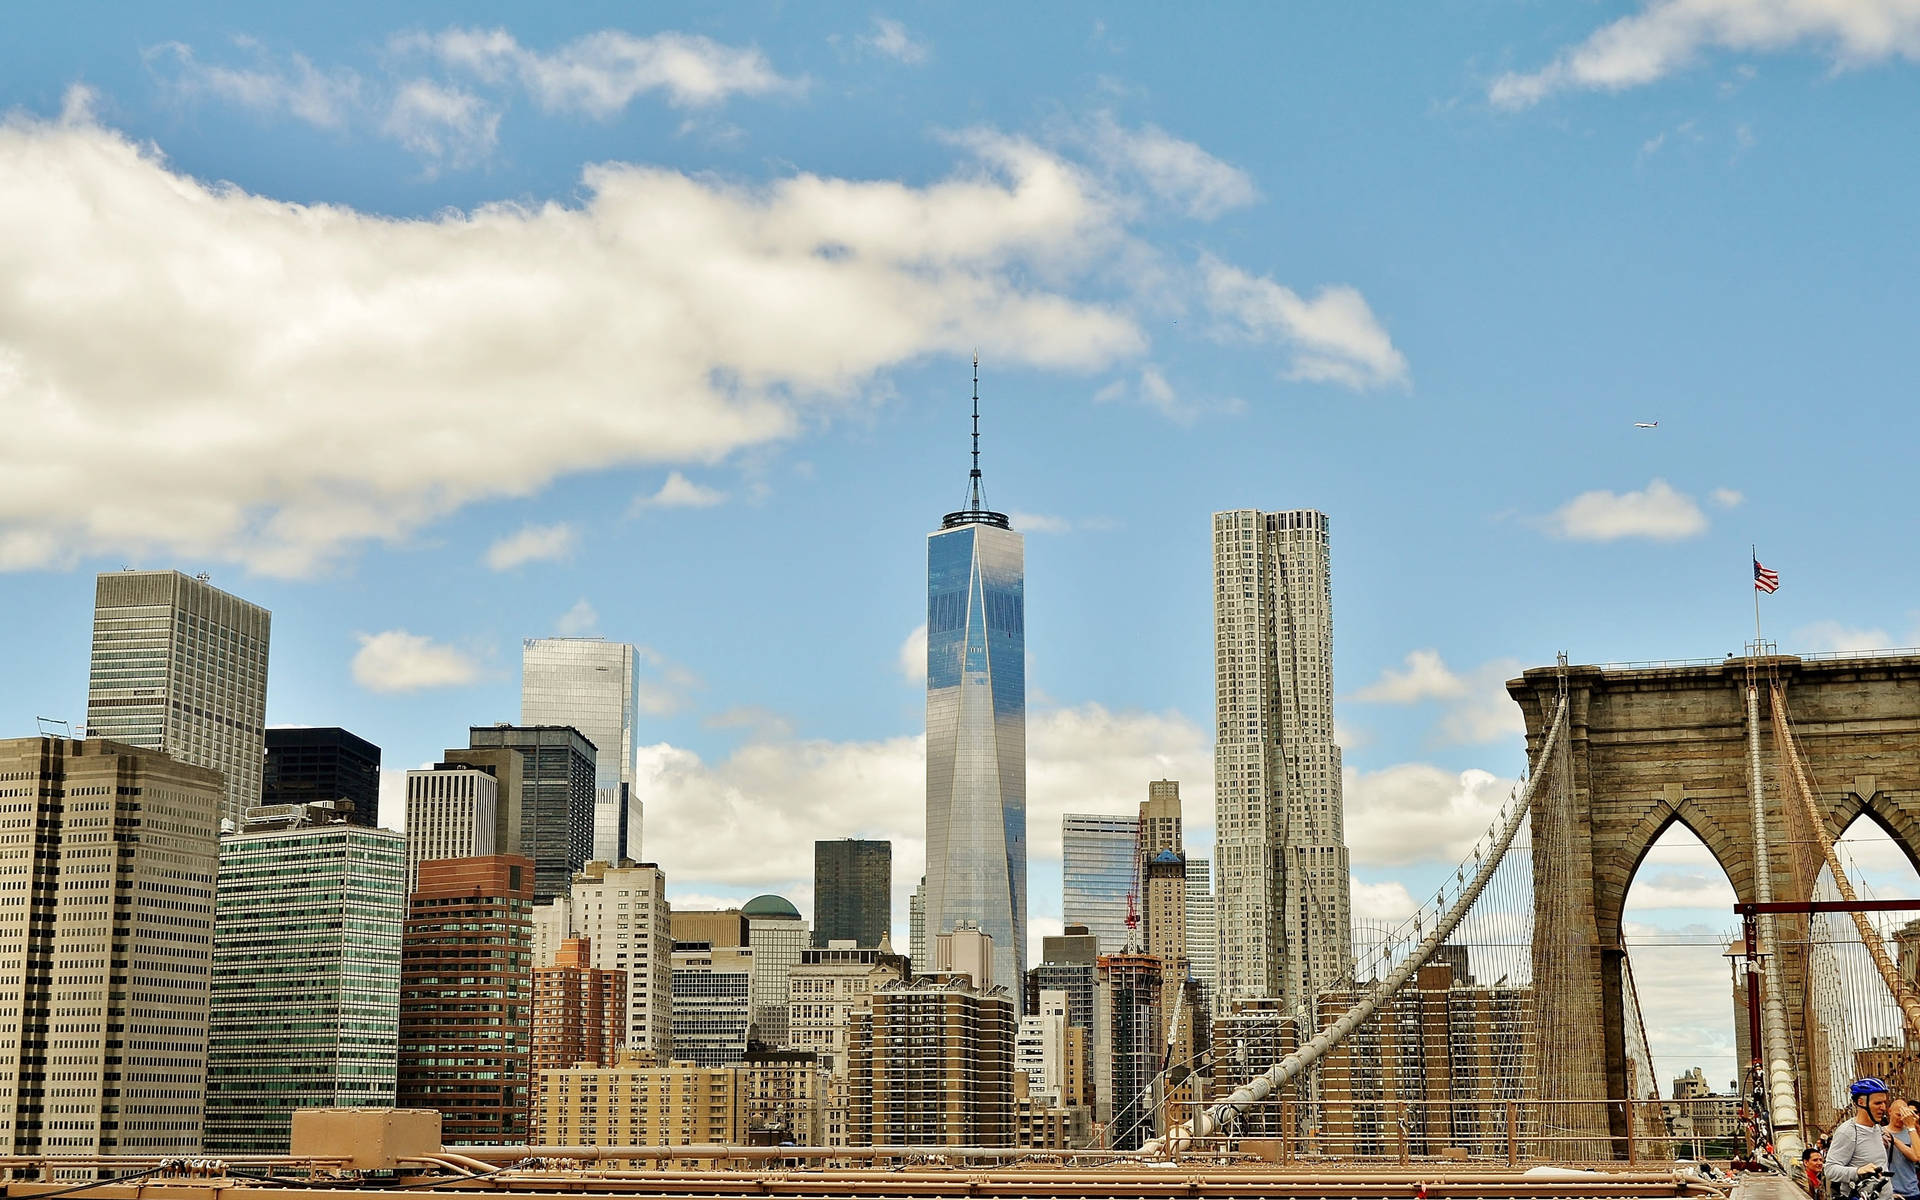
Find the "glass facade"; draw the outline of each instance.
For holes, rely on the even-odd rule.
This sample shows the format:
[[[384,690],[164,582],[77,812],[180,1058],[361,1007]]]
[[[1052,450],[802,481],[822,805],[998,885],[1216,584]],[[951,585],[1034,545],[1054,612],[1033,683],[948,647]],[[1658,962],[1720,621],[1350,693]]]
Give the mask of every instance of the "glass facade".
[[[522,754],[518,843],[507,848],[535,861],[534,899],[540,904],[567,893],[572,876],[591,858],[596,807],[597,749],[590,739],[571,726],[491,726],[470,728],[470,749],[510,748]]]
[[[1085,925],[1096,938],[1102,953],[1119,953],[1141,940],[1130,936],[1125,924],[1129,893],[1137,890],[1136,857],[1140,831],[1139,818],[1093,814],[1064,814],[1062,825],[1063,911],[1064,923]]]
[[[376,1107],[394,1104],[399,1005],[401,936],[406,888],[406,840],[403,834],[342,824],[230,835],[221,840],[218,913],[215,924],[205,1148],[212,1154],[286,1154],[295,1107]]]
[[[270,618],[268,611],[211,586],[203,577],[190,577],[175,571],[120,571],[98,575],[86,720],[89,735],[162,752],[181,761],[221,771],[226,783],[220,818],[237,829],[247,809],[259,805],[262,798]]]
[[[634,792],[634,718],[638,696],[634,646],[595,638],[555,638],[524,640],[521,725],[566,725],[578,729],[597,748],[595,797],[590,857],[617,867],[623,859],[641,860],[642,804]]]
[[[860,947],[877,947],[891,929],[891,843],[887,841],[845,839],[815,842],[814,909],[813,946],[820,948],[838,940],[850,940]]]
[[[1027,893],[1024,644],[1024,544],[998,514],[972,511],[954,514],[928,540],[926,763],[927,878],[924,921],[928,940],[965,919],[993,937],[995,978],[1017,982],[1024,977]]]
[[[380,826],[378,813],[381,748],[344,729],[336,727],[282,727],[265,731],[264,805],[346,802],[350,809],[345,819],[354,824],[371,828]]]

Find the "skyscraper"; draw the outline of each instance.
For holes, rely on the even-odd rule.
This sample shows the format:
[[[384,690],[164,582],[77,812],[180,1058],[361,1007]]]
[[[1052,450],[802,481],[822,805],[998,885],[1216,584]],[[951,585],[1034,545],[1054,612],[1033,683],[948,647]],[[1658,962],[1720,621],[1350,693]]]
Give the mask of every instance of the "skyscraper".
[[[415,770],[406,772],[406,831],[407,874],[404,891],[412,891],[422,862],[489,856],[499,850],[498,826],[499,784],[493,775],[477,767],[443,763],[430,770]]]
[[[579,730],[597,749],[591,857],[617,867],[624,859],[641,860],[642,804],[634,793],[634,718],[637,696],[634,646],[595,638],[557,637],[524,640],[521,725],[569,725]]]
[[[1212,865],[1209,859],[1188,857],[1185,862],[1187,890],[1186,894],[1187,948],[1193,976],[1201,984],[1204,1001],[1211,1007],[1217,986],[1217,919],[1215,899],[1212,887]]]
[[[214,770],[105,741],[40,737],[0,741],[0,889],[10,900],[0,906],[0,1154],[195,1155],[202,1145],[222,778]]]
[[[1140,823],[1137,817],[1068,813],[1062,819],[1063,921],[1085,925],[1098,940],[1101,953],[1117,953],[1140,944],[1137,936],[1130,938],[1126,923],[1130,893],[1136,893]]]
[[[250,821],[243,831],[220,839],[219,911],[215,923],[205,1149],[214,1154],[286,1154],[293,1109],[303,1106],[375,1107],[394,1103],[402,925],[405,915],[407,837],[399,832],[361,827],[344,820],[312,826],[292,816],[276,821]]]
[[[530,920],[533,863],[517,854],[424,862],[412,895],[403,931],[396,1102],[399,1107],[440,1110],[446,1144],[524,1144],[528,1131],[531,1021]]]
[[[1024,543],[1003,514],[985,508],[979,467],[977,365],[976,361],[973,456],[967,507],[945,515],[941,529],[928,536],[926,763],[927,876],[925,918],[928,939],[970,919],[995,940],[995,977],[1017,983],[1024,977],[1027,897],[1024,641]]]
[[[120,571],[98,575],[86,722],[89,735],[166,753],[177,760],[222,772],[225,795],[218,818],[239,826],[246,809],[261,804],[270,619],[268,611],[211,586],[204,576],[190,577],[175,571]]]
[[[597,747],[573,726],[494,726],[471,726],[469,747],[476,750],[510,748],[522,755],[518,837],[502,843],[501,849],[530,858],[535,864],[534,896],[541,904],[567,892],[570,879],[591,858],[596,789]]]
[[[1219,912],[1218,1001],[1281,996],[1291,1008],[1339,980],[1351,963],[1349,856],[1344,842],[1340,749],[1334,742],[1329,520],[1316,510],[1216,512],[1213,522],[1216,605],[1216,872]]]
[[[333,727],[287,727],[268,729],[265,734],[266,753],[262,803],[266,805],[346,802],[348,822],[367,828],[378,827],[379,786],[381,765],[381,748],[344,729]]]
[[[815,842],[815,871],[813,947],[823,948],[835,941],[850,940],[860,947],[877,947],[891,929],[891,842],[843,839]]]

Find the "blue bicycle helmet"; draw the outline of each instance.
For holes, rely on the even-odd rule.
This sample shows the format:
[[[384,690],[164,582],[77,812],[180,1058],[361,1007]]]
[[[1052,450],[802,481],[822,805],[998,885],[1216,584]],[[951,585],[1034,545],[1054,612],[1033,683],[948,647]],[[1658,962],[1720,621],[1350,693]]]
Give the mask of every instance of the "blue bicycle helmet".
[[[1853,1100],[1857,1101],[1877,1093],[1891,1093],[1888,1085],[1878,1078],[1870,1077],[1864,1077],[1854,1082],[1850,1088],[1850,1094]]]

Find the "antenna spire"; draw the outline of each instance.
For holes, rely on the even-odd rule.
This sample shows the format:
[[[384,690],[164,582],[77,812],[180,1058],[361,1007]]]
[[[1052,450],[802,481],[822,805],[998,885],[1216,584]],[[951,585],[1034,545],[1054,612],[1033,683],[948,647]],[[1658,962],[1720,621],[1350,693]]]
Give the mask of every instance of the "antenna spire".
[[[943,528],[972,524],[986,524],[1005,529],[1010,527],[1006,515],[988,510],[984,498],[980,454],[979,364],[979,356],[976,349],[973,356],[973,364],[971,465],[966,506],[959,511],[947,514],[943,520]]]
[[[970,475],[969,510],[977,512],[983,510],[982,477],[979,463],[980,451],[978,371],[979,358],[976,350],[973,356],[972,427],[972,465]]]

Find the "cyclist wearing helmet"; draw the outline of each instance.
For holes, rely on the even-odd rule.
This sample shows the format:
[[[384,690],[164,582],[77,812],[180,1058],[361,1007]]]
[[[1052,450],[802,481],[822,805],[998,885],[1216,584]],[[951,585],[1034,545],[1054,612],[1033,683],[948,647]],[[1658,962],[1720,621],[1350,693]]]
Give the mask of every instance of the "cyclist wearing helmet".
[[[1869,1077],[1858,1080],[1849,1088],[1853,1106],[1852,1116],[1834,1129],[1827,1152],[1823,1178],[1837,1196],[1873,1197],[1891,1194],[1887,1173],[1888,1153],[1888,1135],[1883,1128],[1887,1120],[1890,1097],[1887,1085],[1879,1079]]]

